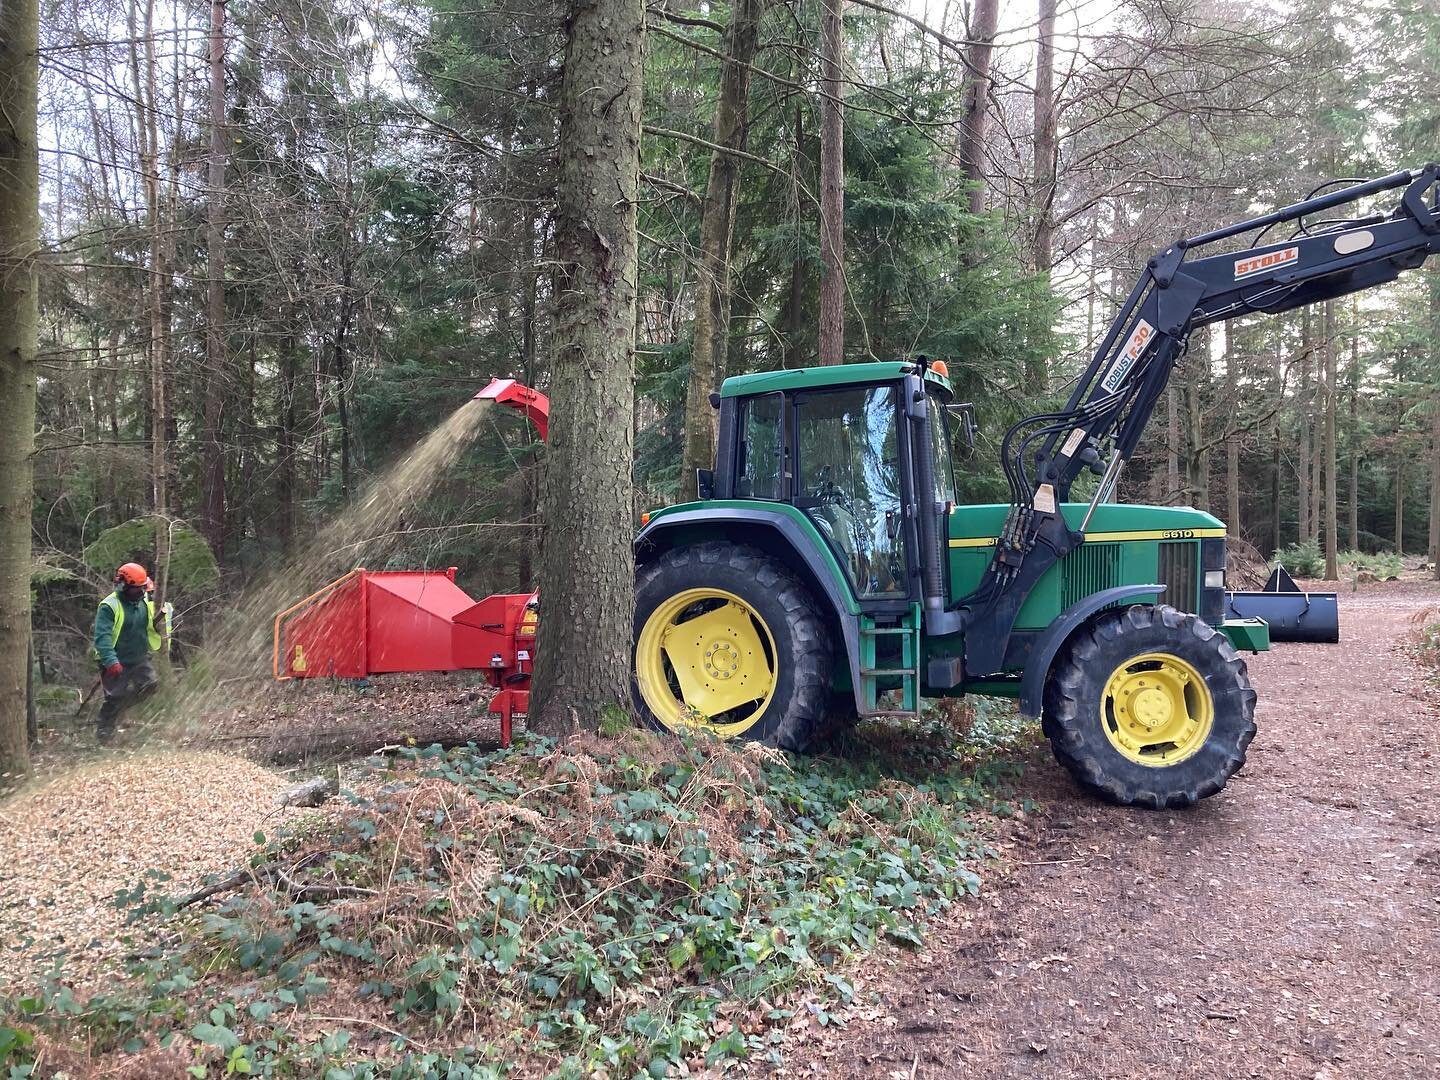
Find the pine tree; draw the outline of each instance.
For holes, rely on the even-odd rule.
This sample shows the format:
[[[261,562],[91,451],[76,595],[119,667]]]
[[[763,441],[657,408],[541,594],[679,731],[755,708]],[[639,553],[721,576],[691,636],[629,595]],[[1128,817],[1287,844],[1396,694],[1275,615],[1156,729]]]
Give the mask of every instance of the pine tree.
[[[36,416],[36,356],[38,325],[39,174],[37,133],[38,7],[36,0],[6,0],[0,7],[0,775],[28,772],[27,731],[27,689],[31,633],[31,571],[32,455]]]
[[[560,733],[575,720],[589,729],[599,725],[604,707],[624,707],[629,701],[634,592],[632,551],[634,359],[642,67],[645,12],[643,0],[572,0],[560,102],[560,165],[556,230],[557,314],[555,358],[552,371],[549,449],[542,499],[544,534],[539,586],[543,603],[531,717],[536,730]]]

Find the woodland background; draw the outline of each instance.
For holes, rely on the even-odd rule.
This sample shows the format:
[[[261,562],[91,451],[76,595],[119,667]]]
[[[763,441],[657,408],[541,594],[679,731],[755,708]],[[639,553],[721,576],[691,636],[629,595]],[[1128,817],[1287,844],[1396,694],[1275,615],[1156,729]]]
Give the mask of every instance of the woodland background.
[[[40,8],[41,284],[33,519],[35,652],[42,681],[88,679],[84,648],[96,596],[109,586],[104,531],[153,514],[204,537],[215,560],[173,580],[181,652],[249,581],[269,570],[494,374],[548,387],[556,318],[556,193],[566,8],[546,0],[261,0],[176,4],[145,0],[49,0]],[[1184,0],[998,6],[997,0],[898,10],[859,0],[845,8],[839,64],[825,63],[839,9],[803,0],[738,0],[650,6],[644,43],[634,432],[635,511],[676,499],[709,450],[707,392],[728,372],[925,353],[943,358],[981,418],[982,441],[959,478],[965,498],[1002,500],[997,441],[1007,422],[1061,396],[1146,258],[1175,238],[1300,198],[1332,177],[1377,175],[1440,157],[1440,11],[1425,2],[1250,4]],[[1198,334],[1122,487],[1121,498],[1208,507],[1263,554],[1304,541],[1339,550],[1430,552],[1440,544],[1440,274],[1425,269],[1383,292]],[[457,566],[472,593],[531,586],[538,566],[539,455],[528,431],[506,414],[413,506],[379,558],[394,566]],[[821,319],[823,235],[843,236],[843,325]],[[822,149],[843,98],[843,149],[825,183]],[[294,581],[297,597],[323,582]]]

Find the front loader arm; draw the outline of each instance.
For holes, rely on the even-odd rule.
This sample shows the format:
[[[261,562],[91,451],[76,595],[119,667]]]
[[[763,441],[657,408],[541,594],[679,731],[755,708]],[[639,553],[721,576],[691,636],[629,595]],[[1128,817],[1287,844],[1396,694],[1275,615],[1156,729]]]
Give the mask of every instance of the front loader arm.
[[[1367,289],[1393,280],[1440,250],[1440,164],[1403,171],[1318,196],[1274,212],[1179,241],[1150,259],[1062,411],[1025,418],[1007,431],[1001,450],[1013,504],[991,562],[976,591],[966,598],[967,667],[973,676],[998,672],[1015,617],[1034,583],[1057,561],[1080,543],[1094,508],[1108,496],[1134,451],[1193,328],[1257,312],[1274,314]],[[1071,530],[1059,513],[1075,479],[1087,468],[1103,477],[1078,530]],[[1354,204],[1372,195],[1404,188],[1394,210],[1306,223],[1306,217]],[[1196,258],[1196,251],[1251,231],[1258,232],[1249,247]],[[1287,223],[1299,223],[1289,239],[1265,239],[1272,229]]]

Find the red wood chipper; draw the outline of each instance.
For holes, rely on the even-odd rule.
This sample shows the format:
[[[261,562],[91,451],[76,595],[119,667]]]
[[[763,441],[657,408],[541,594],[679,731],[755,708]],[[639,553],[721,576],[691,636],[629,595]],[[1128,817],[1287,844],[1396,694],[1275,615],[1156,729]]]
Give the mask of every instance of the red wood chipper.
[[[497,691],[488,708],[500,717],[502,745],[510,745],[512,715],[527,712],[538,614],[538,593],[498,594],[476,601],[455,583],[456,566],[440,570],[373,571],[358,567],[274,616],[272,666],[276,680],[318,678],[357,679],[380,674],[479,670]],[[523,412],[544,440],[548,434],[549,401],[545,395],[510,379],[495,379],[475,396]]]

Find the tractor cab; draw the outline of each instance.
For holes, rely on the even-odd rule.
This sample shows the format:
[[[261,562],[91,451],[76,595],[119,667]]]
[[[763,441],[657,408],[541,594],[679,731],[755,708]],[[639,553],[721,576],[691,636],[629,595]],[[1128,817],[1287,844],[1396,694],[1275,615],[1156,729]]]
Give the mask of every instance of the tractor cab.
[[[719,499],[786,505],[801,513],[838,564],[855,599],[868,612],[897,611],[920,599],[924,517],[936,524],[955,497],[950,384],[943,368],[913,363],[871,363],[760,373],[727,379],[719,396],[720,436],[715,471],[702,477],[702,494]],[[928,530],[933,543],[943,534],[935,528]],[[967,412],[958,427],[969,433]]]

